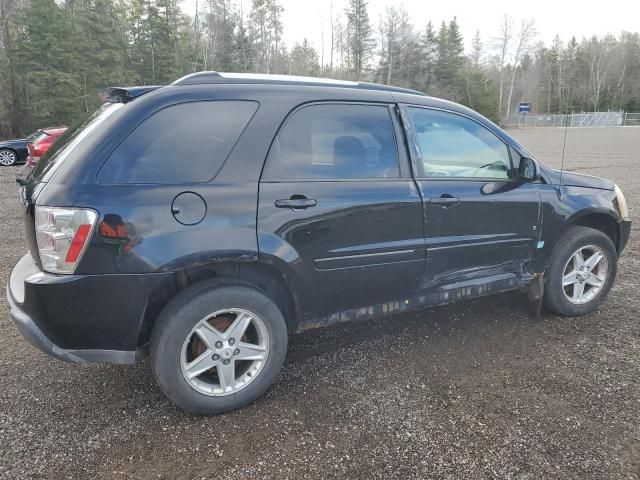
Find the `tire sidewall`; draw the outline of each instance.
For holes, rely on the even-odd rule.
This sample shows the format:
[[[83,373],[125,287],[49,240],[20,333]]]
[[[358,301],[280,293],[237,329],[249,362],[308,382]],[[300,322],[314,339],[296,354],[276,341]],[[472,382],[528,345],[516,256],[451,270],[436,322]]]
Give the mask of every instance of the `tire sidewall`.
[[[547,308],[561,315],[572,316],[584,315],[594,311],[607,296],[616,278],[618,255],[610,238],[600,231],[587,227],[571,227],[558,242],[552,254],[548,270],[545,301]],[[606,256],[607,266],[607,277],[602,288],[592,300],[584,304],[574,304],[566,298],[562,285],[565,267],[573,254],[582,247],[594,245],[602,249]]]
[[[221,413],[239,408],[252,402],[265,392],[274,381],[283,364],[287,348],[287,330],[284,318],[276,304],[259,291],[245,286],[235,285],[219,285],[215,282],[202,282],[209,285],[196,285],[181,292],[164,310],[153,328],[151,339],[151,357],[153,374],[164,393],[179,407],[196,414],[210,414]],[[197,322],[216,311],[234,307],[247,310],[257,315],[263,320],[269,335],[269,355],[258,376],[248,385],[234,394],[223,396],[209,396],[195,390],[184,378],[180,365],[183,343]]]

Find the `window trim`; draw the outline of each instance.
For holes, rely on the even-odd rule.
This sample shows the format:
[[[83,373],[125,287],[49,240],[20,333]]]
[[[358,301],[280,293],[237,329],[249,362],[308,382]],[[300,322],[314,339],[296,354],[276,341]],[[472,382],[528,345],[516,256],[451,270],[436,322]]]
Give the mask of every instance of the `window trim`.
[[[480,121],[466,114],[445,108],[413,104],[401,103],[399,105],[404,128],[411,157],[411,162],[415,180],[426,181],[472,181],[485,182],[489,181],[498,182],[518,182],[518,178],[514,178],[514,164],[511,150],[512,146]],[[508,178],[494,177],[467,177],[449,176],[435,177],[417,176],[424,169],[417,164],[421,161],[418,157],[419,148],[415,137],[413,125],[410,119],[408,111],[409,108],[417,108],[442,112],[465,118],[472,121],[483,128],[505,145],[509,160]]]
[[[400,131],[397,118],[394,111],[395,102],[380,102],[345,100],[322,100],[306,102],[298,105],[288,112],[278,128],[272,140],[266,155],[260,177],[259,183],[304,183],[311,182],[315,183],[358,182],[376,182],[405,181],[412,178],[411,170],[409,168],[410,159],[400,148],[399,141],[404,143],[404,139],[399,138]],[[265,172],[266,172],[271,154],[278,137],[295,114],[302,109],[315,106],[325,106],[328,105],[338,105],[342,106],[346,105],[369,106],[386,107],[392,127],[398,165],[399,176],[386,178],[375,177],[349,178],[265,178]]]
[[[261,102],[255,99],[221,98],[213,99],[197,99],[173,102],[162,106],[162,107],[155,109],[143,118],[126,133],[122,138],[105,156],[95,174],[95,178],[96,184],[103,185],[119,185],[161,186],[184,185],[204,185],[213,182],[223,169],[249,126],[257,114],[261,107]],[[256,108],[243,128],[228,154],[219,167],[210,178],[201,181],[193,182],[177,182],[169,183],[147,182],[132,182],[128,183],[118,182],[107,182],[101,181],[100,176],[101,173],[114,153],[129,137],[135,133],[137,129],[155,115],[167,109],[181,105],[199,103],[213,103],[216,102],[248,102],[256,104]]]

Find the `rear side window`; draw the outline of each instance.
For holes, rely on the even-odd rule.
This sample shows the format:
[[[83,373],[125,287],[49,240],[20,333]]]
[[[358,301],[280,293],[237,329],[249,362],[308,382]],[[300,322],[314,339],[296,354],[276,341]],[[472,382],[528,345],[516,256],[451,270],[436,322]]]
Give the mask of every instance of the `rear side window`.
[[[258,107],[257,101],[208,101],[184,103],[162,109],[145,120],[116,148],[100,171],[98,180],[102,183],[132,184],[130,183],[155,184],[195,183],[208,181],[214,177],[232,150],[238,139]]]
[[[399,178],[398,158],[393,124],[388,107],[382,105],[318,104],[305,107],[293,113],[280,131],[271,149],[264,175],[265,180],[288,179],[352,179]]]

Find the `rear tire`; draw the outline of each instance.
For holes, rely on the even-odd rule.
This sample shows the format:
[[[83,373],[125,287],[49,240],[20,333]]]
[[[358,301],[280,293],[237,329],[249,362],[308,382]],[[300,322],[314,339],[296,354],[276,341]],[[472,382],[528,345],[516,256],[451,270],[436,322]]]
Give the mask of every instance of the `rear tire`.
[[[610,238],[602,232],[589,227],[575,226],[569,228],[558,241],[552,253],[549,266],[547,270],[544,303],[548,309],[558,314],[566,316],[579,316],[593,312],[606,297],[610,290],[616,277],[618,256],[615,248]]]
[[[153,328],[151,338],[151,361],[153,373],[161,389],[177,406],[189,412],[202,415],[222,413],[240,408],[254,401],[268,389],[281,369],[287,350],[287,329],[284,317],[275,303],[261,292],[247,286],[222,284],[219,280],[210,280],[192,286],[179,293],[164,309]]]

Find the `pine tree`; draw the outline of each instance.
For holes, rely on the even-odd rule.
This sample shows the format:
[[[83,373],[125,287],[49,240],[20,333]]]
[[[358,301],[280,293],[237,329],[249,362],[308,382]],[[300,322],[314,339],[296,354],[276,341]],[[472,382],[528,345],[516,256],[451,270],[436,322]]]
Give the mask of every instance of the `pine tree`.
[[[349,34],[350,60],[351,70],[353,75],[356,79],[360,79],[364,70],[367,68],[374,47],[373,32],[370,23],[367,8],[367,2],[364,0],[349,0],[349,6],[346,11],[347,21],[347,26]]]
[[[256,71],[267,73],[272,73],[273,67],[282,51],[282,38],[283,28],[281,18],[283,10],[282,6],[275,0],[253,0],[250,15],[250,32],[256,53]]]
[[[455,18],[448,25],[443,21],[439,30],[436,41],[437,47],[437,57],[435,65],[435,74],[437,82],[437,93],[445,98],[456,100],[463,98],[462,90],[461,69],[464,63],[463,51],[464,53],[462,34],[461,36],[457,22]]]
[[[301,44],[296,44],[289,55],[290,61],[289,69],[288,73],[292,75],[313,76],[317,76],[320,72],[320,65],[318,59],[318,54],[305,37]]]
[[[27,84],[25,112],[29,120],[27,124],[44,126],[60,124],[71,124],[82,110],[82,99],[83,85],[73,73],[74,59],[74,45],[69,32],[72,28],[70,20],[54,0],[33,0],[25,13],[24,33],[19,43],[18,52],[23,77]]]
[[[418,82],[418,88],[426,92],[430,92],[434,83],[435,66],[438,50],[438,45],[436,35],[431,21],[429,21],[421,38],[420,48],[421,52],[420,69],[420,78]]]

